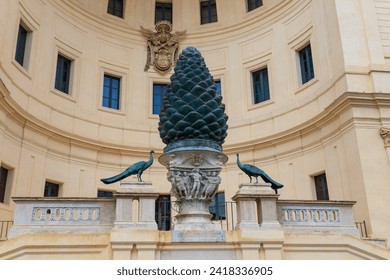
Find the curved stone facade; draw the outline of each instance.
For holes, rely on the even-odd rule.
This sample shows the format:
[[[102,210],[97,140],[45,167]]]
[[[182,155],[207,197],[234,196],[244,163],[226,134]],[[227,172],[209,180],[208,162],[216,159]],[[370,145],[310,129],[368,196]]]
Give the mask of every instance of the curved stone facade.
[[[381,127],[390,127],[389,92],[390,55],[385,33],[382,8],[378,1],[358,1],[264,0],[263,6],[247,13],[245,1],[217,1],[218,22],[201,25],[199,1],[173,0],[173,30],[187,30],[187,35],[180,43],[180,50],[187,46],[193,46],[200,50],[214,79],[220,81],[230,130],[223,146],[224,153],[231,159],[222,168],[220,188],[228,200],[236,193],[239,184],[247,182],[247,177],[236,167],[234,154],[240,153],[242,162],[256,164],[285,186],[280,192],[282,199],[316,200],[314,177],[326,172],[330,200],[357,200],[354,210],[355,220],[367,222],[370,236],[374,238],[389,238],[390,227],[382,213],[388,209],[390,173],[390,151],[380,135]],[[146,41],[139,27],[154,29],[154,1],[130,0],[125,2],[124,19],[107,14],[107,1],[8,0],[0,2],[0,130],[0,165],[8,170],[7,186],[0,212],[3,220],[13,220],[13,197],[42,197],[46,180],[60,185],[59,197],[96,197],[97,190],[115,191],[119,185],[104,186],[99,179],[118,173],[134,162],[147,158],[151,149],[161,156],[164,146],[158,134],[158,115],[153,114],[153,83],[166,84],[173,70],[164,76],[151,68],[144,72],[147,55]],[[102,103],[105,74],[120,78],[120,97],[118,109],[105,108]],[[58,53],[71,60],[71,75],[68,95],[54,88]],[[269,81],[269,99],[254,105],[252,73],[266,68]],[[165,168],[156,162],[144,175],[147,181],[152,181],[159,192],[169,194],[170,187]],[[310,43],[315,77],[302,85],[299,52]],[[19,24],[28,31],[23,67],[15,59]]]

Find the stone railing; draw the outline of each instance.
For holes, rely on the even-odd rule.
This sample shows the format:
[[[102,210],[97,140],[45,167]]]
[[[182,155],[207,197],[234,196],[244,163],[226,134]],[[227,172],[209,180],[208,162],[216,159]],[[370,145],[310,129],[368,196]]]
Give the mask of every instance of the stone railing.
[[[318,201],[296,200],[278,200],[277,203],[278,218],[279,222],[285,231],[294,232],[336,232],[360,236],[356,226],[352,208],[355,202],[351,201]]]
[[[14,223],[9,233],[10,237],[17,235],[29,233],[66,232],[84,233],[109,232],[114,228],[119,229],[144,230],[158,230],[155,218],[155,201],[158,196],[150,183],[122,183],[114,197],[110,199],[87,198],[13,198],[15,205]],[[278,200],[279,196],[266,184],[259,185],[253,184],[240,185],[239,190],[233,198],[235,206],[228,211],[234,218],[234,222],[227,214],[224,221],[219,221],[222,230],[281,230],[285,232],[300,233],[338,233],[359,236],[359,232],[356,226],[352,209],[355,202],[347,201],[319,201],[297,200]],[[223,227],[223,223],[230,223],[229,227]]]
[[[235,228],[237,230],[280,229],[285,232],[306,233],[338,233],[359,236],[359,232],[356,226],[352,208],[355,203],[354,201],[323,201],[301,200],[279,200],[279,195],[274,192],[268,184],[243,184],[239,186],[239,190],[233,198],[237,203],[237,218],[238,222]]]
[[[27,233],[48,232],[109,232],[113,226],[115,217],[115,199],[81,198],[26,198],[17,197],[12,199],[16,203],[14,223],[9,233],[9,236],[19,235]]]

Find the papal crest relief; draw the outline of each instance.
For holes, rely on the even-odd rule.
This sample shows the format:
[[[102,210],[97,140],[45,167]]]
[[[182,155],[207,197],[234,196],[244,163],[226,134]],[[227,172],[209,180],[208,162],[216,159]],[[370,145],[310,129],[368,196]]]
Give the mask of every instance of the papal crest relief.
[[[164,74],[170,70],[174,64],[178,57],[178,53],[179,41],[186,36],[186,31],[177,31],[172,34],[172,25],[167,21],[159,21],[155,26],[156,33],[149,29],[146,29],[141,26],[141,32],[147,39],[148,48],[147,49],[147,60],[144,71],[147,71],[153,64],[154,69],[161,74]]]

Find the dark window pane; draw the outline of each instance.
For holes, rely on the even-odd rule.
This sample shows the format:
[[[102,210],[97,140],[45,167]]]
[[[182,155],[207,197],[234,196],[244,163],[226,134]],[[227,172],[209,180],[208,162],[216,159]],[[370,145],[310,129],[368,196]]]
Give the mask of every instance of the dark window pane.
[[[56,75],[55,84],[55,88],[65,93],[69,93],[70,76],[71,68],[71,60],[59,54],[58,53],[57,62]]]
[[[165,84],[153,84],[153,114],[159,114],[161,110],[162,100],[167,91],[167,85]]]
[[[268,72],[267,68],[265,68],[258,71],[252,73],[252,77],[254,96],[254,103],[256,104],[270,99],[269,86],[268,76]]]
[[[116,16],[119,17],[123,18],[123,0],[109,0],[108,5],[107,13],[108,11],[108,13]]]
[[[155,23],[159,22],[164,20],[169,22],[172,23],[172,3],[162,3],[156,2],[155,11]]]
[[[216,82],[215,80],[216,91],[217,95],[221,95],[222,94],[221,91],[221,83],[218,79]]]
[[[163,195],[159,196],[155,203],[155,219],[158,226],[158,229],[164,231],[169,231],[171,228],[171,207],[170,196],[168,195]]]
[[[59,184],[48,182],[46,180],[44,192],[44,197],[58,197],[59,189]]]
[[[15,59],[19,64],[23,66],[24,62],[25,51],[26,49],[27,33],[28,33],[26,29],[21,25],[19,25],[19,29],[18,33],[17,44],[16,48]]]
[[[301,76],[302,84],[303,84],[309,81],[314,78],[314,70],[312,56],[311,48],[310,44],[306,46],[306,47],[299,51],[299,56],[301,72]]]
[[[217,16],[217,10],[216,1],[214,0],[207,0],[209,1],[204,1],[200,2],[201,18],[201,24],[216,22],[218,21]]]
[[[225,202],[225,196],[224,192],[220,192],[215,194],[209,207],[209,210],[212,215],[212,220],[224,220],[226,219]]]
[[[327,185],[326,174],[324,173],[314,177],[316,192],[317,200],[329,200],[328,187]]]
[[[105,191],[99,190],[98,191],[97,197],[100,198],[109,198],[113,197],[113,192],[109,191]]]
[[[7,185],[8,169],[4,168],[5,167],[0,167],[0,202],[3,203],[4,203],[6,187]]]
[[[248,12],[253,10],[263,5],[262,0],[247,0],[247,4]]]
[[[102,106],[105,107],[115,109],[119,109],[120,93],[120,78],[115,77],[108,75],[104,75],[103,96],[102,102]]]

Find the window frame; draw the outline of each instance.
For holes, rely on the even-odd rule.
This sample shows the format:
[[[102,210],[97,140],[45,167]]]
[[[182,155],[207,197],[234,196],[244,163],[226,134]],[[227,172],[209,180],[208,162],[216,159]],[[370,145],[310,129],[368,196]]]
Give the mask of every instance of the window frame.
[[[37,38],[36,33],[39,27],[39,25],[36,20],[29,15],[23,8],[19,11],[21,12],[19,20],[19,24],[15,26],[14,53],[13,52],[12,62],[24,75],[30,79],[32,79],[32,71],[36,58],[35,51],[36,53],[36,42]],[[15,60],[17,55],[19,28],[21,26],[27,31],[27,35],[25,44],[23,62],[21,65],[19,61]]]
[[[52,56],[52,73],[51,92],[57,96],[61,97],[61,101],[58,102],[63,102],[63,98],[75,103],[77,101],[77,97],[79,90],[80,86],[81,72],[81,52],[75,48],[65,43],[58,38],[55,38],[55,45]],[[59,54],[71,61],[70,70],[69,88],[68,93],[66,93],[56,88],[57,64]]]
[[[20,23],[19,26],[16,46],[15,55],[14,59],[23,67],[25,66],[25,62],[26,50],[27,40],[29,31]]]
[[[247,0],[246,3],[247,8],[247,12],[250,12],[262,6],[263,6],[263,1],[261,0]]]
[[[270,86],[268,66],[265,66],[253,71],[251,71],[251,77],[252,97],[252,101],[253,105],[257,105],[268,101],[271,99]],[[262,90],[264,90],[264,86],[265,86],[261,81],[265,81],[264,80],[263,74],[265,70],[266,76],[266,91],[263,95],[269,98],[262,100],[257,100],[258,97],[261,97],[256,94],[256,84],[255,77],[254,77],[256,73],[259,73],[259,82],[258,82],[260,85]]]
[[[322,172],[312,176],[312,179],[314,187],[314,196],[316,200],[322,201],[326,201],[330,200],[329,192],[329,188],[327,182],[326,172]]]
[[[310,41],[297,51],[297,52],[299,63],[300,84],[303,85],[309,82],[315,78],[314,63],[313,58],[312,49]]]
[[[55,90],[59,91],[65,94],[70,94],[71,88],[72,75],[74,66],[74,60],[65,55],[60,52],[58,52],[56,65],[55,80],[55,84],[54,86]],[[68,65],[67,69],[65,71],[64,66],[64,65]],[[65,81],[63,81],[64,75],[65,72]],[[65,61],[68,64],[64,64]],[[63,84],[65,84],[64,88]]]
[[[294,83],[294,94],[298,94],[306,91],[312,88],[319,80],[321,73],[321,69],[318,64],[320,61],[319,56],[317,52],[318,46],[316,38],[313,32],[313,26],[308,26],[307,28],[298,33],[293,37],[289,40],[288,45],[290,49],[290,62],[292,66],[293,75]],[[304,84],[302,84],[301,73],[300,61],[298,52],[309,44],[311,45],[311,49],[313,65],[314,73],[314,78],[310,80]]]
[[[172,219],[171,200],[171,196],[168,194],[160,194],[158,198],[156,199],[155,204],[155,220],[160,231],[167,231],[171,230],[172,224]],[[163,209],[163,211],[159,210]]]
[[[215,0],[202,0],[199,2],[200,12],[200,24],[202,25],[207,24],[214,23],[218,22],[218,12],[217,1]],[[211,14],[215,11],[215,15]],[[207,15],[204,16],[204,11]],[[214,18],[215,16],[215,20]]]
[[[111,73],[104,73],[103,78],[103,84],[102,101],[101,105],[103,108],[115,110],[120,110],[121,108],[121,89],[122,77],[110,74]],[[109,102],[108,106],[104,106],[105,94],[106,82],[106,78],[110,79],[109,91],[108,102]],[[112,95],[113,88],[114,90],[113,81],[117,81],[118,85],[116,89],[117,91],[117,99],[116,97],[117,106],[113,108],[112,102],[114,99]]]
[[[9,173],[10,175],[9,169],[2,165],[0,165],[0,203],[6,203],[7,199],[8,188],[9,184]],[[4,174],[5,172],[5,176]]]
[[[156,1],[155,4],[155,14],[154,18],[155,20],[155,24],[160,21],[167,21],[173,24],[173,3],[171,2],[164,2]],[[162,6],[162,19],[159,19],[158,21],[157,16],[158,6]],[[166,19],[166,14],[170,14],[170,19]],[[166,12],[167,11],[169,12]]]
[[[128,98],[127,92],[128,74],[129,68],[116,65],[111,65],[113,64],[103,61],[99,61],[99,68],[100,76],[99,83],[98,87],[99,87],[100,94],[96,95],[96,101],[98,105],[97,110],[106,113],[121,115],[125,115],[127,104],[126,98]],[[120,78],[120,90],[119,105],[119,109],[114,109],[107,107],[103,106],[103,101],[104,79],[105,75],[113,76],[119,78]]]
[[[125,1],[123,0],[108,0],[107,5],[107,14],[109,14],[116,17],[124,19],[124,13]],[[109,6],[112,5],[112,7]]]
[[[0,161],[0,167],[6,169],[7,169],[7,176],[5,184],[4,195],[2,200],[0,200],[0,204],[7,204],[9,205],[11,201],[11,195],[14,182],[14,167],[7,165]]]
[[[43,195],[43,197],[60,197],[60,192],[61,184],[53,181],[47,180],[46,179],[45,183]],[[54,194],[56,195],[51,195],[52,189],[53,187],[57,189],[54,190]],[[50,190],[49,188],[50,186]]]
[[[153,82],[152,89],[152,114],[155,115],[159,115],[161,111],[163,98],[167,91],[169,83]],[[155,101],[156,97],[155,92],[155,87],[157,87],[158,86],[160,88],[159,99],[160,100],[159,111],[160,112],[156,113],[155,108],[156,108]],[[165,93],[160,91],[162,90],[161,89],[164,85],[165,87]]]

